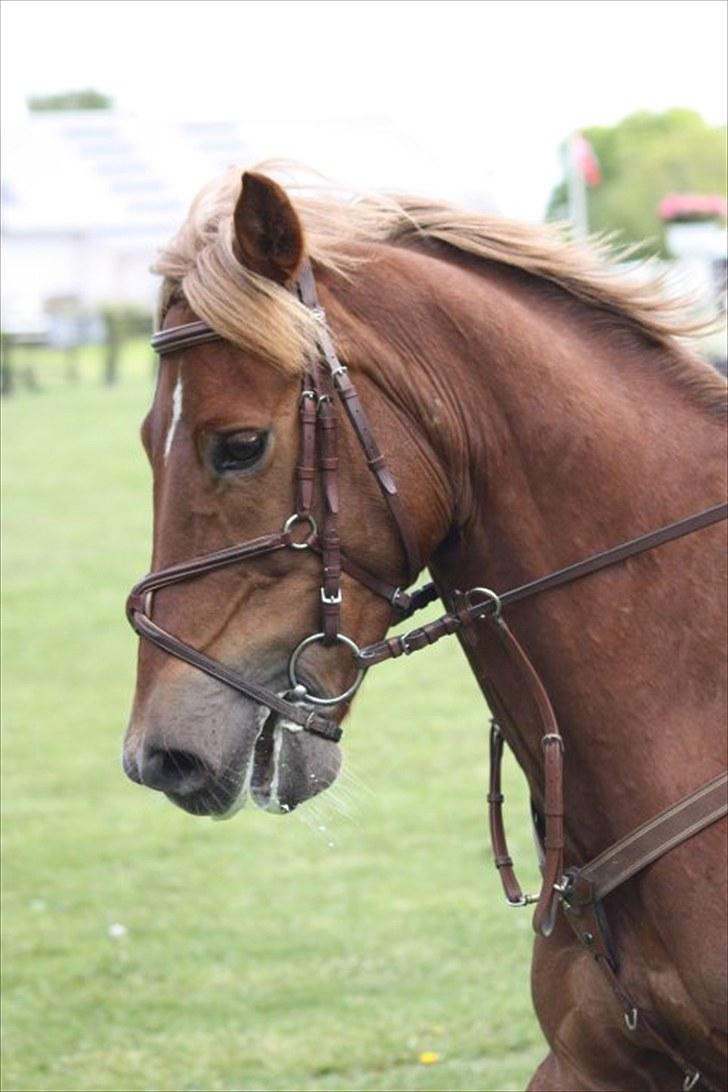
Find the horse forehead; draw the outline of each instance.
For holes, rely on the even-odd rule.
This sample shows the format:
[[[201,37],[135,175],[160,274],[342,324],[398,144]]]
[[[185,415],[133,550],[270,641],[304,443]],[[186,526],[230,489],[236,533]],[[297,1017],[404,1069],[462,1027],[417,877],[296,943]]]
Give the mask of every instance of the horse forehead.
[[[274,415],[290,392],[298,389],[298,378],[286,375],[269,365],[246,358],[242,352],[224,343],[210,343],[187,351],[169,362],[164,382],[160,384],[159,393],[165,408],[170,409],[176,387],[180,382],[184,389],[185,416],[224,416],[228,413],[239,413],[244,410],[257,411]]]

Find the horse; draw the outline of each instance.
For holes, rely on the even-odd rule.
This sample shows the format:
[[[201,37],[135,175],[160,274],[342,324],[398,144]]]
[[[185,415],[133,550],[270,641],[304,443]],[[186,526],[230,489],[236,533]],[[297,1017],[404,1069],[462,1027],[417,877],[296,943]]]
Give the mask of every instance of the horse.
[[[692,324],[652,281],[636,283],[616,274],[598,244],[574,242],[556,229],[508,221],[422,200],[370,197],[349,203],[324,196],[295,196],[262,171],[229,172],[200,192],[182,229],[161,253],[157,386],[141,435],[155,477],[152,571],[131,593],[128,615],[141,636],[135,697],[124,748],[125,773],[195,815],[231,816],[249,798],[269,812],[289,812],[333,783],[341,766],[340,727],[368,663],[413,650],[455,631],[497,722],[495,756],[505,737],[529,783],[536,828],[556,869],[579,868],[708,785],[725,784],[724,526],[712,521],[658,546],[651,532],[722,500],[726,485],[725,382],[686,347]],[[530,1090],[723,1088],[726,1077],[725,806],[647,859],[605,896],[578,904],[557,872],[545,884],[541,902],[563,896],[565,913],[541,913],[532,963],[532,999],[549,1051],[528,1086]],[[389,626],[416,606],[408,587],[425,564],[448,611],[439,627],[422,627],[411,640],[385,637]],[[532,597],[504,594],[636,537],[643,545],[593,567],[588,579],[542,583]],[[502,839],[498,774],[490,791],[498,867],[512,876]]]

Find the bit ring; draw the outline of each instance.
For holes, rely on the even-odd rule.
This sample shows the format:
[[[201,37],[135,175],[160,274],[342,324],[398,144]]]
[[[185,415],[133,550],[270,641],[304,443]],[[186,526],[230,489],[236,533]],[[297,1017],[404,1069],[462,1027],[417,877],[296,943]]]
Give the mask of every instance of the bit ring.
[[[303,695],[299,689],[300,701],[321,706],[335,706],[351,698],[357,691],[363,679],[367,669],[359,666],[354,682],[342,693],[332,698],[321,698],[310,693],[304,684],[300,683],[296,675],[296,667],[301,654],[308,646],[325,640],[325,634],[321,632],[308,636],[302,640],[291,655],[288,667],[289,680],[292,689],[303,688]],[[335,638],[336,643],[344,644],[356,657],[360,651],[359,646],[350,638],[342,634],[337,634]]]

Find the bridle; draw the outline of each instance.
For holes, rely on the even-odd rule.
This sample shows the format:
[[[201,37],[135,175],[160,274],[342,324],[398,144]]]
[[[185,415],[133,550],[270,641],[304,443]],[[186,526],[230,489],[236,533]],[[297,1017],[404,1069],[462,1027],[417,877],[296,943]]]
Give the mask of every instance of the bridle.
[[[392,475],[369,426],[365,412],[345,366],[338,359],[317,294],[310,263],[304,263],[295,286],[299,299],[317,318],[318,356],[311,357],[303,374],[299,405],[299,457],[296,469],[296,508],[281,530],[149,574],[134,586],[127,602],[127,615],[133,628],[143,638],[285,717],[289,730],[296,727],[335,742],[341,738],[341,726],[317,710],[349,702],[360,685],[367,668],[359,659],[362,649],[340,629],[342,571],[390,603],[394,614],[403,619],[411,612],[414,598],[405,592],[422,568],[418,543]],[[320,630],[305,637],[291,653],[288,664],[289,689],[283,696],[245,677],[161,628],[152,618],[153,596],[158,590],[237,563],[283,550],[314,551],[321,556]],[[338,430],[334,399],[342,402],[369,468],[375,478],[396,527],[403,550],[408,573],[396,584],[377,576],[347,556],[341,547],[339,533]],[[299,679],[299,660],[305,649],[319,643],[326,646],[342,644],[353,653],[357,677],[342,693],[331,697],[314,693]],[[152,346],[160,357],[222,339],[213,329],[201,321],[166,329],[152,336]],[[323,514],[320,529],[313,513],[316,475],[320,482]]]
[[[453,594],[451,608],[437,620],[362,648],[340,630],[342,571],[391,604],[394,623],[402,620],[440,596],[431,582],[411,593],[406,590],[423,567],[417,539],[391,473],[373,435],[347,368],[339,361],[316,290],[312,268],[306,260],[293,289],[317,321],[317,351],[304,368],[299,404],[299,457],[295,473],[296,507],[282,529],[148,574],[134,586],[127,600],[127,616],[138,635],[284,717],[287,730],[308,732],[337,743],[343,733],[339,725],[319,710],[350,702],[369,667],[388,659],[410,654],[475,623],[486,622],[528,694],[543,745],[544,782],[542,887],[539,896],[524,896],[515,876],[503,825],[500,767],[509,715],[491,679],[480,679],[495,717],[491,729],[491,772],[488,798],[492,845],[509,906],[536,904],[533,927],[545,937],[551,933],[559,903],[577,937],[598,962],[623,1009],[628,1031],[640,1028],[654,1045],[685,1072],[684,1089],[695,1088],[701,1076],[658,1027],[640,1011],[617,977],[618,966],[601,904],[602,897],[673,847],[726,814],[726,774],[720,775],[619,841],[586,865],[564,871],[563,741],[548,695],[530,660],[502,618],[504,608],[589,575],[726,519],[728,504],[719,504],[502,593],[481,586]],[[151,619],[155,591],[238,563],[284,550],[316,552],[321,560],[320,629],[301,640],[287,662],[290,688],[282,695],[255,682],[163,629]],[[336,399],[341,402],[396,527],[405,558],[406,576],[396,583],[373,573],[348,556],[341,546],[338,527],[339,501]],[[357,673],[352,683],[337,696],[315,694],[299,676],[299,660],[305,649],[316,644],[348,647]],[[155,333],[151,345],[161,357],[223,338],[204,322],[193,322]],[[320,484],[321,528],[313,514],[317,477]]]
[[[341,738],[342,728],[317,710],[349,702],[370,666],[420,649],[488,616],[500,621],[503,608],[582,577],[726,518],[728,505],[719,505],[498,595],[489,588],[475,588],[458,595],[458,608],[421,628],[362,648],[340,630],[341,574],[346,573],[391,604],[394,622],[400,622],[440,596],[431,582],[411,593],[407,591],[422,567],[417,538],[391,472],[377,444],[348,370],[339,360],[318,298],[311,263],[304,261],[294,286],[297,296],[316,318],[318,355],[312,355],[303,374],[299,405],[299,457],[296,469],[296,508],[280,530],[148,574],[134,586],[127,600],[127,617],[139,636],[287,718],[289,725],[336,742]],[[317,552],[321,558],[320,629],[304,638],[291,653],[288,665],[290,688],[283,696],[242,676],[239,672],[208,656],[159,626],[151,619],[155,591],[243,561],[284,550]],[[378,576],[350,558],[341,547],[338,527],[339,499],[336,397],[343,405],[365,458],[389,510],[403,548],[407,573],[398,583]],[[351,651],[356,672],[355,680],[340,694],[326,697],[313,693],[298,677],[298,663],[304,649],[319,643],[328,646],[343,644]],[[161,357],[224,338],[205,323],[198,321],[160,331],[151,338],[152,347]],[[320,529],[313,514],[316,474],[320,479],[323,513]]]

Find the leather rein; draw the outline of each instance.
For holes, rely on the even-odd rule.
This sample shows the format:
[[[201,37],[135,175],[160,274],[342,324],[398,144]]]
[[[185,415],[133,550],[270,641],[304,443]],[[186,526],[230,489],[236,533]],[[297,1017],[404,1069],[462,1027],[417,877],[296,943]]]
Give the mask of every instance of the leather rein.
[[[503,825],[500,768],[510,718],[491,679],[481,680],[494,716],[491,729],[491,768],[488,798],[490,828],[495,860],[509,906],[535,904],[534,929],[543,936],[550,935],[559,903],[579,940],[596,959],[622,1006],[628,1031],[640,1029],[683,1070],[686,1090],[696,1087],[701,1075],[638,1008],[617,979],[618,966],[600,902],[606,894],[658,858],[728,812],[728,774],[722,774],[608,848],[593,861],[578,868],[564,870],[563,741],[549,697],[533,665],[502,617],[504,608],[589,575],[724,520],[728,515],[728,504],[722,503],[502,593],[481,586],[453,594],[452,609],[430,623],[362,648],[340,631],[341,575],[343,571],[391,604],[394,625],[440,596],[432,582],[412,592],[406,591],[422,567],[416,536],[388,466],[376,442],[346,367],[339,361],[317,294],[311,265],[305,261],[294,287],[299,299],[317,318],[318,357],[309,360],[303,375],[299,407],[299,457],[296,472],[296,508],[280,530],[148,574],[134,586],[127,600],[127,617],[138,635],[282,716],[289,731],[306,731],[338,743],[343,729],[320,710],[350,701],[370,666],[414,652],[477,622],[488,624],[521,681],[540,729],[544,771],[542,887],[538,896],[524,895],[513,871]],[[281,695],[251,680],[160,627],[151,619],[155,591],[246,560],[283,550],[314,551],[321,558],[320,629],[300,641],[288,663],[289,689]],[[340,544],[336,398],[342,404],[396,526],[408,573],[399,582],[380,577],[348,557]],[[334,697],[314,693],[299,676],[299,659],[305,648],[319,643],[328,646],[343,644],[350,650],[356,674],[349,688]],[[223,338],[204,322],[194,322],[157,332],[150,343],[160,357]],[[321,493],[321,529],[313,513],[316,477]]]

